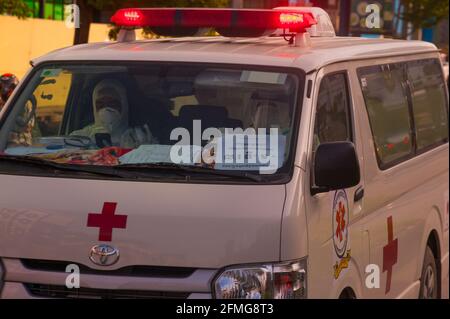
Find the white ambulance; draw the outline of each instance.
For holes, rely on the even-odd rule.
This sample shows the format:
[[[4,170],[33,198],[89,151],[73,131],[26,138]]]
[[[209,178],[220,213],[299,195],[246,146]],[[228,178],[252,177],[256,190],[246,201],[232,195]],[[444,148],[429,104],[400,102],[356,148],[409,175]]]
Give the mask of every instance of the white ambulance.
[[[0,119],[0,292],[2,298],[212,298],[224,299],[303,298],[449,298],[449,195],[448,93],[438,50],[432,44],[414,41],[336,37],[328,15],[322,9],[297,7],[268,10],[200,9],[120,9],[111,20],[121,28],[117,42],[80,45],[55,51],[31,62],[32,67],[3,110]],[[137,41],[135,29],[144,27],[158,35],[157,39]],[[206,30],[215,36],[195,36]]]

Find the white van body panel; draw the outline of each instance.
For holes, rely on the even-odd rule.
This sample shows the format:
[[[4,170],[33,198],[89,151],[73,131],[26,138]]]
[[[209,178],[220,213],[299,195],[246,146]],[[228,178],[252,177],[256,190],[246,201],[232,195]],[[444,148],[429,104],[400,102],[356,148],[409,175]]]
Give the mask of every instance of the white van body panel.
[[[291,180],[286,186],[286,198],[283,213],[280,253],[280,260],[293,260],[300,257],[308,255],[308,237],[311,235],[308,228],[307,213],[305,203],[304,183],[309,182],[308,177],[305,171],[308,153],[308,145],[310,125],[310,115],[312,111],[312,100],[307,93],[307,89],[305,89],[301,111],[301,115],[299,129],[296,146],[296,153],[295,166]],[[307,87],[308,82],[314,83],[316,76],[316,72],[307,75],[305,81]]]
[[[283,212],[280,253],[280,260],[294,260],[302,256],[308,256],[308,227],[307,216],[304,203],[305,203],[302,187],[305,177],[304,170],[297,167],[295,167],[292,180],[286,186],[286,191],[287,195]]]
[[[201,268],[219,268],[232,264],[274,261],[279,261],[280,224],[285,192],[285,186],[243,186],[160,183],[150,183],[11,176],[2,175],[2,190],[0,194],[0,211],[1,223],[0,240],[2,257],[70,261],[101,269],[117,269],[131,265],[152,265]],[[95,266],[89,259],[89,253],[93,245],[98,243],[99,227],[87,227],[88,213],[100,213],[104,202],[118,202],[116,214],[128,215],[126,230],[114,228],[111,243],[120,250],[120,259],[115,265],[107,267]]]
[[[448,296],[448,265],[443,263],[448,263],[448,230],[443,229],[448,198],[448,151],[448,144],[443,145],[389,169],[384,171],[378,168],[370,125],[356,72],[356,67],[429,58],[437,58],[437,53],[416,56],[383,58],[331,64],[318,72],[308,75],[307,80],[317,78],[314,82],[313,94],[310,99],[304,98],[301,129],[298,142],[297,163],[300,167],[306,167],[303,178],[295,177],[287,186],[287,198],[283,219],[281,259],[292,259],[295,255],[293,248],[303,252],[304,246],[287,235],[294,233],[295,225],[306,225],[308,262],[310,267],[308,277],[310,283],[308,293],[311,298],[320,297],[337,298],[345,288],[351,288],[357,298],[418,298],[423,258],[429,236],[433,231],[437,234],[440,246],[441,284],[442,297]],[[337,281],[333,277],[331,210],[331,192],[310,197],[311,174],[313,158],[311,154],[315,107],[320,80],[323,76],[340,70],[347,73],[351,94],[352,110],[354,118],[354,142],[359,156],[361,171],[361,185],[365,190],[365,195],[362,200],[356,203],[350,203],[350,231],[352,255],[348,269]],[[397,262],[393,267],[391,289],[386,293],[387,272],[383,272],[383,247],[387,245],[388,238],[386,221],[388,216],[393,216],[394,225],[393,229],[394,239],[399,237],[398,256]],[[365,284],[367,274],[365,267],[370,264],[374,264],[380,267],[380,289],[368,289]],[[300,198],[307,203],[304,209],[302,205],[292,206],[290,198]],[[305,189],[300,193],[296,185],[301,179]],[[348,190],[349,201],[352,202],[354,190]],[[306,218],[294,212],[305,209]]]
[[[422,265],[428,238],[433,230],[437,233],[441,252],[446,252],[440,256],[441,265],[448,257],[448,230],[443,229],[445,214],[447,214],[445,195],[449,192],[448,179],[449,145],[445,144],[385,170],[381,170],[378,166],[371,129],[361,90],[354,90],[356,103],[362,106],[357,108],[358,114],[357,122],[361,125],[362,140],[367,141],[364,145],[364,157],[363,168],[365,176],[365,192],[363,213],[364,217],[364,229],[369,235],[368,245],[365,250],[369,253],[369,262],[380,266],[382,271],[383,259],[383,249],[388,243],[387,217],[392,216],[393,224],[393,239],[398,238],[398,255],[397,262],[393,267],[391,288],[388,293],[383,289],[364,289],[364,296],[368,298],[393,298],[411,295],[417,299],[419,291],[417,283],[421,276]],[[426,54],[413,56],[353,62],[350,67],[359,87],[356,71],[357,67],[372,65],[430,58],[438,58],[438,54]],[[441,283],[443,292],[448,285],[448,265],[441,267],[442,273]],[[386,286],[387,272],[381,272],[381,287]]]
[[[348,71],[348,63],[335,63],[324,67],[314,74],[315,79],[310,102],[309,114],[306,114],[304,126],[308,127],[307,140],[304,144],[307,148],[307,163],[303,185],[303,194],[305,202],[308,225],[308,255],[310,267],[309,272],[309,282],[317,282],[317,285],[309,286],[309,298],[337,298],[348,285],[352,287],[356,296],[362,296],[362,286],[364,282],[364,267],[363,236],[361,220],[361,207],[360,202],[353,203],[354,192],[364,184],[364,174],[361,170],[361,180],[359,185],[345,190],[348,196],[349,212],[349,245],[347,250],[351,253],[348,267],[342,270],[338,278],[334,278],[334,268],[336,260],[333,242],[333,229],[332,224],[334,191],[311,196],[311,186],[313,166],[313,143],[316,109],[321,80],[325,75],[343,71],[349,81],[350,75]],[[359,122],[354,122],[352,130],[357,154],[362,154],[362,145],[360,137]],[[352,97],[353,87],[349,84],[350,112],[355,113],[355,104]],[[359,160],[361,165],[364,158],[360,156]]]

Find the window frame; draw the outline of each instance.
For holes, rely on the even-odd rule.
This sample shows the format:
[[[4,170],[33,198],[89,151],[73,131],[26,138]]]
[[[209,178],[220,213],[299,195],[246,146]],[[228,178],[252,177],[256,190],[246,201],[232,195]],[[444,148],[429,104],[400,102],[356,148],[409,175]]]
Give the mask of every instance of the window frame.
[[[410,160],[418,156],[448,143],[449,142],[449,138],[440,142],[418,150],[417,145],[417,134],[414,114],[414,110],[412,92],[412,88],[408,78],[408,63],[417,62],[425,60],[437,60],[439,59],[430,57],[426,58],[391,62],[372,65],[361,66],[356,68],[356,74],[361,94],[363,99],[368,120],[371,131],[372,139],[374,139],[373,125],[367,110],[367,102],[361,82],[361,71],[373,68],[378,68],[389,65],[401,65],[402,67],[404,79],[402,85],[407,103],[409,117],[409,121],[411,126],[411,130],[412,145],[410,154],[408,154],[397,159],[384,163],[381,159],[374,141],[373,145],[375,154],[377,161],[378,168],[382,171],[392,168],[400,164]],[[447,105],[446,109],[447,113],[447,126],[449,126],[448,91],[445,93]],[[441,78],[445,84],[443,73],[441,67]]]
[[[419,149],[418,146],[415,116],[414,112],[413,93],[413,88],[411,83],[408,77],[407,77],[408,92],[410,97],[410,104],[412,120],[414,124],[414,128],[415,148],[416,146],[415,152],[417,156],[425,153],[433,149],[445,144],[449,142],[449,137],[447,134],[447,138],[440,141],[426,146]],[[436,58],[425,58],[427,59],[422,59],[407,61],[403,62],[406,64],[406,75],[408,76],[408,68],[409,64],[415,63],[419,63],[424,61],[428,61],[436,63],[440,66],[440,61]],[[447,129],[449,129],[449,107],[448,109],[449,102],[448,95],[445,89],[444,91],[445,100],[447,107],[444,107],[447,117]],[[445,78],[442,72],[442,68],[441,67],[440,78],[444,87],[446,86]]]
[[[351,90],[352,90],[351,85],[349,73],[349,69],[340,69],[340,70],[324,73],[320,80],[320,83],[318,83],[317,97],[313,104],[313,110],[312,117],[313,115],[312,126],[312,138],[311,147],[312,161],[310,167],[310,182],[311,188],[317,186],[315,183],[314,169],[315,161],[316,149],[314,149],[314,137],[316,129],[317,110],[318,100],[322,84],[325,78],[338,74],[342,74],[344,78],[346,90],[346,97],[348,102],[347,107],[349,119],[350,140],[349,141],[355,145],[355,135],[356,127],[354,109],[354,105]]]
[[[23,91],[27,89],[28,85],[38,71],[47,66],[51,66],[63,64],[74,65],[78,64],[83,65],[115,65],[122,64],[137,65],[142,64],[153,65],[187,65],[202,66],[210,68],[224,68],[240,70],[245,69],[259,71],[288,73],[294,75],[297,79],[295,102],[293,106],[292,123],[292,136],[289,146],[289,154],[286,159],[286,163],[279,170],[275,175],[266,175],[273,177],[261,182],[244,181],[204,180],[189,180],[189,184],[233,185],[284,185],[290,182],[294,175],[295,160],[297,153],[300,128],[306,85],[306,73],[302,68],[287,66],[273,66],[254,64],[222,63],[218,62],[168,61],[145,61],[123,60],[51,60],[41,62],[33,66],[19,86],[17,91],[11,99],[8,107],[0,118],[0,134],[4,128],[9,129],[17,101],[22,96]],[[0,175],[36,176],[43,177],[73,179],[102,180],[122,181],[133,182],[138,180],[112,177],[90,176],[82,176],[68,173],[62,174],[34,173],[18,171],[0,171]],[[158,178],[139,179],[137,182],[186,183],[186,181]],[[72,94],[72,87],[69,94],[73,96],[69,103],[74,103],[77,97]],[[0,135],[0,148],[2,145],[2,138]]]
[[[320,80],[319,87],[317,93],[317,98],[320,94],[320,92],[323,81],[329,76],[332,76],[341,74],[344,76],[346,91],[346,98],[348,102],[347,109],[348,109],[350,136],[350,142],[355,143],[354,139],[355,137],[355,126],[353,110],[353,102],[351,96],[350,89],[350,78],[347,70],[343,69],[342,70],[334,71],[324,74]],[[317,109],[318,97],[315,102],[314,108],[313,135],[314,136],[316,129]]]

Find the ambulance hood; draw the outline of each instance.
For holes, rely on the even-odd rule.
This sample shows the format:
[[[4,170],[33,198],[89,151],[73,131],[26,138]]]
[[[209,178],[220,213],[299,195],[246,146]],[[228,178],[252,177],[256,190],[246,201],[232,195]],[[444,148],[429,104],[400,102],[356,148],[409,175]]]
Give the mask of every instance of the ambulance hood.
[[[133,265],[219,268],[233,264],[275,261],[279,259],[280,235],[282,212],[285,196],[285,187],[281,185],[221,185],[131,182],[13,176],[2,175],[0,197],[0,257],[19,258],[73,262],[97,269],[111,270]],[[119,250],[121,258],[113,265],[100,267],[89,259],[91,249],[98,244],[107,244]],[[106,225],[115,226],[110,233]]]

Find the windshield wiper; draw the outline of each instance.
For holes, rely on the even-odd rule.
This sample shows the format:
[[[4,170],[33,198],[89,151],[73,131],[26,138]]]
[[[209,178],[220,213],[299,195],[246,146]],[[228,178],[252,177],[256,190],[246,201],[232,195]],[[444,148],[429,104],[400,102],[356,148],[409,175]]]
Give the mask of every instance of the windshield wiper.
[[[115,169],[120,170],[132,170],[134,171],[139,169],[154,170],[163,170],[174,171],[179,173],[186,174],[186,178],[190,178],[190,175],[195,174],[214,176],[219,176],[228,178],[243,179],[250,180],[256,182],[261,182],[265,179],[258,175],[242,171],[228,171],[218,170],[211,168],[200,166],[185,165],[160,162],[161,163],[152,163],[130,164],[123,164],[114,166]]]
[[[56,163],[51,161],[35,157],[29,156],[20,156],[0,155],[0,162],[5,162],[23,164],[33,166],[40,168],[45,168],[49,169],[74,172],[79,172],[92,174],[104,176],[126,178],[131,178],[137,176],[134,174],[127,174],[123,172],[116,172],[112,167],[102,166],[73,165]]]
[[[144,177],[148,176],[148,170],[158,172],[167,171],[173,174],[182,176],[188,181],[193,174],[197,175],[218,176],[227,178],[244,179],[256,182],[261,182],[264,180],[261,176],[247,172],[235,171],[223,171],[205,167],[173,164],[169,163],[162,163],[124,164],[112,166],[74,165],[58,163],[35,157],[25,156],[0,155],[0,162],[8,162],[28,165],[40,168],[51,169],[55,171],[63,171],[87,173],[92,174],[110,177],[117,177],[126,179]]]

